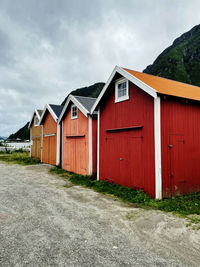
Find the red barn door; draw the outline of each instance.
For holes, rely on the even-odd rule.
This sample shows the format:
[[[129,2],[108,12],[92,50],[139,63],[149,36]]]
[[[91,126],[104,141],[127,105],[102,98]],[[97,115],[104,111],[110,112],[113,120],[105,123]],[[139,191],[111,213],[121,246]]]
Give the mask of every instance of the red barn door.
[[[171,192],[172,196],[181,195],[185,194],[187,191],[187,179],[185,174],[185,170],[187,162],[186,163],[185,146],[185,142],[184,137],[185,136],[181,135],[176,134],[178,135],[170,135],[169,138],[170,145],[169,143],[170,163],[170,174],[171,188]]]
[[[105,137],[105,141],[106,146],[104,147],[105,151],[103,153],[104,157],[102,159],[103,166],[107,166],[102,169],[102,176],[112,182],[125,186],[133,188],[137,188],[142,189],[144,182],[144,176],[142,156],[143,148],[142,143],[142,137],[139,130],[137,134],[131,134],[130,132],[116,133],[109,133],[109,137]]]

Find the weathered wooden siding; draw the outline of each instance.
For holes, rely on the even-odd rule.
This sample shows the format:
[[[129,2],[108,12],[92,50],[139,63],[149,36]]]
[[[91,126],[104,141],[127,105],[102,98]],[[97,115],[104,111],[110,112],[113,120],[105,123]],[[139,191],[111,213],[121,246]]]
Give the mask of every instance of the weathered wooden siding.
[[[89,144],[88,140],[89,136],[89,129],[88,118],[84,116],[80,110],[78,110],[78,118],[72,120],[71,117],[71,106],[70,106],[63,121],[63,152],[62,167],[66,170],[80,174],[84,175],[89,174]]]
[[[42,133],[41,128],[42,130],[41,126],[39,126],[35,127],[33,122],[30,129],[31,133],[31,139],[32,143],[31,148],[31,157],[38,159],[41,159],[41,137]]]
[[[42,162],[45,163],[53,165],[56,165],[56,160],[57,142],[57,124],[53,118],[52,117],[50,113],[48,113],[45,119],[43,126],[43,139],[42,158]],[[46,136],[44,135],[54,134],[54,136]]]
[[[118,184],[133,188],[144,189],[147,193],[153,197],[155,197],[155,172],[154,149],[154,105],[153,98],[148,95],[136,86],[129,82],[129,100],[117,103],[115,103],[115,92],[114,83],[111,84],[103,101],[100,106],[100,180],[108,180]],[[133,126],[143,126],[140,128],[131,130],[111,132],[107,132],[107,130],[112,129],[128,127],[132,127]]]
[[[180,98],[166,97],[162,97],[161,104],[161,135],[162,157],[162,186],[163,196],[166,197],[200,191],[200,166],[199,162],[200,156],[200,106],[198,102],[184,100]]]

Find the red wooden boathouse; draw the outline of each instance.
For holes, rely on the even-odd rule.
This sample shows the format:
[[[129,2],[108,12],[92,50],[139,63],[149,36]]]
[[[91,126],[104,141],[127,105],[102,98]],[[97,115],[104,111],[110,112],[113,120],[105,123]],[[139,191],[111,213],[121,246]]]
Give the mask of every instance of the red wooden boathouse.
[[[63,106],[61,105],[46,104],[42,114],[41,117],[39,124],[42,125],[42,153],[41,162],[53,165],[55,165],[59,166],[60,164],[60,127],[57,123],[58,118],[62,110]]]
[[[151,75],[134,71],[116,66],[102,91],[92,109],[93,112],[98,110],[98,141],[97,178],[101,180],[108,180],[132,188],[142,189],[151,196],[158,199],[183,194],[200,191],[200,163],[199,165],[200,154],[200,88],[195,86],[190,85]]]
[[[97,165],[97,115],[91,115],[91,109],[96,99],[94,98],[70,95],[67,100],[62,112],[57,123],[62,124],[62,168],[69,171],[85,175],[92,174],[96,173]]]

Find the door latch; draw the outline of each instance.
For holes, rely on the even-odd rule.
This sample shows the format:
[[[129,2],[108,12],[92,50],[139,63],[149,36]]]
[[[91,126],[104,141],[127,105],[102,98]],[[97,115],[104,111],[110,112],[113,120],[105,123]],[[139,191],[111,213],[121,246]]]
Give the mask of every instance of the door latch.
[[[175,176],[174,175],[173,171],[172,173],[171,171],[171,177]]]
[[[122,159],[124,158],[120,158],[120,161],[124,160]]]
[[[172,148],[174,146],[170,144],[170,145],[167,146],[170,148]]]

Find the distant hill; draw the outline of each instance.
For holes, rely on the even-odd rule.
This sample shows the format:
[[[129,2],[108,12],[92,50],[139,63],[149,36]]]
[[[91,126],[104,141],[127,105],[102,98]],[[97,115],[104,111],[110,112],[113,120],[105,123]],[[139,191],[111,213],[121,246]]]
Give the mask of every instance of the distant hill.
[[[12,134],[7,138],[10,139],[15,139],[19,138],[25,140],[29,140],[30,138],[30,132],[28,128],[29,121],[28,123],[27,121],[26,125],[19,129],[16,133]]]
[[[148,66],[143,72],[154,75],[163,77],[182,82],[188,83],[194,85],[200,86],[200,25],[197,25],[189,31],[183,34],[173,42],[173,44],[162,52],[153,63],[153,64]]]
[[[4,136],[0,136],[0,140],[4,140],[8,138]]]
[[[99,83],[96,83],[92,85],[87,87],[83,87],[72,91],[70,94],[79,96],[94,97],[94,98],[98,97],[98,96],[103,88],[105,84],[106,83],[101,82],[97,82]],[[68,96],[67,96],[61,104],[62,105],[64,105],[66,101]]]
[[[98,96],[102,89],[104,85],[103,81],[102,83],[101,81],[90,86],[77,89],[71,92],[70,94],[81,96],[96,97]],[[15,133],[10,135],[8,138],[9,139],[14,139],[18,138],[27,140],[30,139],[30,132],[28,128],[28,126],[29,122],[27,122],[25,126],[24,126]],[[62,103],[62,105],[64,105],[66,101],[68,96],[67,96]]]

